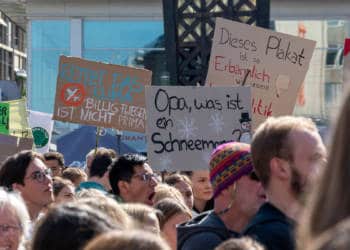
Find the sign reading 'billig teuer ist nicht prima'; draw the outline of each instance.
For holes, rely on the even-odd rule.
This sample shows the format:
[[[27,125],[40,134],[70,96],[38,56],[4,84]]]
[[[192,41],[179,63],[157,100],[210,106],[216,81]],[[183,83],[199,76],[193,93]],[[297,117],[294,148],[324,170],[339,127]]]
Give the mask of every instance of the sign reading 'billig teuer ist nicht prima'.
[[[150,85],[151,81],[152,72],[147,70],[84,60],[79,58],[60,56],[59,71],[57,81],[55,103],[53,115],[53,119],[68,122],[98,126],[145,133],[145,121],[146,117],[145,102],[145,85]]]
[[[169,171],[182,170],[207,169],[209,160],[210,154],[217,146],[223,143],[231,141],[236,141],[249,142],[251,134],[250,128],[251,116],[251,87],[182,87],[178,86],[160,87],[146,87],[147,127],[148,158],[153,168],[160,170],[171,170]]]

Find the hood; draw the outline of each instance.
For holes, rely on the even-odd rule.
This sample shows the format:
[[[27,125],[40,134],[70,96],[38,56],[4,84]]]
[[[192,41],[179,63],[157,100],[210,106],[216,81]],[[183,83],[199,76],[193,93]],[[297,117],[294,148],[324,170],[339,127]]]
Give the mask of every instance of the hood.
[[[220,218],[212,211],[208,211],[197,216],[191,220],[177,226],[178,249],[182,249],[181,248],[185,241],[193,235],[198,233],[207,232],[213,232],[217,234],[222,238],[228,238],[229,232],[224,224]]]

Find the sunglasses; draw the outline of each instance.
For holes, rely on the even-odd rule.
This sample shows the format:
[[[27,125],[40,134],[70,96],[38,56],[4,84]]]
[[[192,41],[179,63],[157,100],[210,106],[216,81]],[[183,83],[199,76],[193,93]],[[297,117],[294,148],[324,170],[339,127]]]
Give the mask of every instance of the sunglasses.
[[[260,180],[258,176],[256,175],[255,171],[253,171],[248,175],[251,180],[255,181],[260,182]]]

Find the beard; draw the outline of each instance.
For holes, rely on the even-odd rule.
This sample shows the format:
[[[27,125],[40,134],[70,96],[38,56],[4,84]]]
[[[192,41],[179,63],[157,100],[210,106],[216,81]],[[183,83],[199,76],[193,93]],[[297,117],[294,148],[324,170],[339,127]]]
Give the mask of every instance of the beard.
[[[305,178],[302,177],[293,164],[291,166],[291,175],[292,173],[290,184],[291,189],[294,196],[302,205],[305,205],[307,196],[307,190],[308,184]]]

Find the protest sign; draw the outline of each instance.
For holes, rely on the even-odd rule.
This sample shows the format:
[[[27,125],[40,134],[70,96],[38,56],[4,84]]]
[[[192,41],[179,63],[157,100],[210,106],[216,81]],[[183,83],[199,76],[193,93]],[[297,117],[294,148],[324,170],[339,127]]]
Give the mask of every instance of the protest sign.
[[[343,70],[343,79],[344,83],[349,84],[350,84],[350,38],[345,39],[344,49]]]
[[[315,45],[314,41],[280,33],[228,20],[221,18],[217,18],[206,83],[208,85],[229,85],[233,86],[246,84],[252,86],[252,100],[253,124],[254,128],[269,116],[291,115],[293,111],[299,87],[304,80]]]
[[[0,134],[0,165],[7,157],[19,152],[22,150],[32,150],[33,140],[32,138],[21,138],[13,136]]]
[[[32,130],[32,132],[34,140],[35,151],[39,152],[40,153],[45,153],[49,151],[49,145],[50,145],[53,126],[52,114],[29,110],[29,124]]]
[[[28,124],[28,118],[26,108],[26,99],[22,98],[22,99],[1,102],[2,105],[5,105],[9,107],[8,112],[8,135],[25,138],[32,138],[32,133],[30,128]]]
[[[150,85],[151,81],[151,71],[122,66],[108,64],[84,60],[79,58],[60,56],[59,71],[57,81],[56,94],[53,119],[63,121],[118,129],[139,132],[145,132],[145,106],[144,93],[145,85]]]
[[[0,134],[9,134],[9,109],[10,107],[8,103],[0,103]]]
[[[178,86],[164,87],[146,87],[147,123],[147,140],[148,158],[153,169],[174,171],[182,170],[207,169],[211,152],[219,145],[225,142],[232,141],[240,141],[249,142],[251,136],[250,132],[251,112],[251,96],[249,87],[182,87]]]

